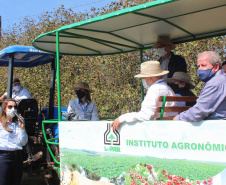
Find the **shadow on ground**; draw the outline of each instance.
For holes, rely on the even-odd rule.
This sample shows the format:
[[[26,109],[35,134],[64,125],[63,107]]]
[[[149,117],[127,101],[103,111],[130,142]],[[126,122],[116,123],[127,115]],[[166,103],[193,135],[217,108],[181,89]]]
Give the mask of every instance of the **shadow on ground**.
[[[43,177],[41,176],[36,175],[29,177],[27,173],[23,173],[23,175],[21,185],[46,185],[46,183]]]

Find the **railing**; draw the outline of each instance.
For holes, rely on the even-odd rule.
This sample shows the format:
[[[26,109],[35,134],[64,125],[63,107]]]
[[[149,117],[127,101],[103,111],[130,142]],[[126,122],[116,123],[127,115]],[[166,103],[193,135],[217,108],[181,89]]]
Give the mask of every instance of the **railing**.
[[[42,126],[43,134],[46,144],[47,147],[49,151],[51,156],[56,164],[59,165],[60,165],[60,164],[59,160],[58,162],[54,154],[53,153],[51,148],[50,145],[59,145],[59,142],[51,142],[57,140],[59,141],[59,138],[52,138],[48,139],[46,133],[45,124],[58,124],[58,120],[44,120],[46,121],[42,121]]]
[[[42,126],[43,134],[46,144],[47,147],[51,156],[56,164],[59,165],[60,165],[60,161],[56,159],[56,158],[51,148],[51,145],[59,145],[59,137],[57,138],[47,138],[46,132],[46,128],[45,125],[48,124],[58,124],[59,120],[57,119],[53,119],[51,120],[46,120],[42,121]],[[104,117],[100,118],[100,120],[113,120],[117,118],[115,117]],[[57,140],[58,142],[55,141]]]

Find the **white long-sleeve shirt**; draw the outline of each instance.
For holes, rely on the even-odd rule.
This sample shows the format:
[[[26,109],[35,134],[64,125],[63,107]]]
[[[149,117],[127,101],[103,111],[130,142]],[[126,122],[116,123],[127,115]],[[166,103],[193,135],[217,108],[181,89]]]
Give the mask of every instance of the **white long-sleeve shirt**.
[[[162,104],[162,102],[158,102],[158,97],[161,96],[175,96],[175,94],[172,89],[168,86],[165,80],[162,79],[157,81],[148,88],[147,93],[141,105],[141,110],[138,112],[133,112],[124,114],[119,117],[119,121],[120,123],[129,122],[144,121],[148,120],[152,120],[157,116],[159,116],[160,115],[155,112],[157,106],[161,106]],[[168,102],[167,101],[166,106],[174,106],[175,104],[175,102]],[[168,114],[164,113],[164,116],[173,116],[177,114],[175,113]]]
[[[28,140],[28,137],[26,132],[24,128],[24,130],[21,130],[17,121],[10,124],[8,123],[9,128],[14,132],[12,133],[11,133],[7,131],[3,128],[2,124],[0,122],[0,150],[13,151],[18,150],[22,150],[22,147],[25,146]]]
[[[15,93],[15,91],[12,91],[12,98],[19,100],[26,99],[30,99],[31,98],[31,94],[30,93],[26,88],[22,87],[22,88],[19,92]],[[7,92],[5,94],[7,97]]]

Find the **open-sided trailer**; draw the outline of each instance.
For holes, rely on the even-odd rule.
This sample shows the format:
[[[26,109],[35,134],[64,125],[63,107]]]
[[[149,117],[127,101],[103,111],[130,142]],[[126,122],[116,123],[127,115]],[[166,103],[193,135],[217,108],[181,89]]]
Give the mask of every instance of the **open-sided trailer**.
[[[105,180],[105,184],[194,184],[208,184],[221,185],[226,184],[226,120],[207,120],[199,122],[169,121],[148,121],[131,124],[124,123],[115,133],[110,127],[111,121],[65,121],[59,116],[58,121],[50,120],[43,121],[43,128],[50,123],[59,123],[59,128],[61,184],[104,184],[101,180]],[[114,12],[87,20],[62,27],[51,32],[39,36],[33,42],[33,46],[42,50],[58,54],[85,56],[106,55],[130,52],[140,50],[141,63],[143,59],[142,51],[151,48],[156,41],[158,35],[169,35],[174,44],[219,36],[226,34],[226,26],[225,22],[226,12],[226,0],[158,0],[152,2]],[[58,115],[61,115],[60,76],[59,59],[57,62]],[[46,140],[47,145],[54,144],[53,140]]]

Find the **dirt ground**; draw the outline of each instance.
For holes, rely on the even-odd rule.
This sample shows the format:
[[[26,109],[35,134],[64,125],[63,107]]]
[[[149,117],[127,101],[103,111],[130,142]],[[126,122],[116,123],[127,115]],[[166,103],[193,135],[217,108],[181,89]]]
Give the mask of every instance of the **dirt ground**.
[[[52,178],[48,179],[49,178],[44,178],[43,176],[35,174],[32,176],[28,176],[28,173],[24,172],[22,178],[21,185],[60,185],[60,180],[56,171],[54,169],[52,172]]]
[[[36,175],[35,175],[31,177],[29,177],[27,173],[23,173],[23,175],[21,185],[46,185],[44,178],[40,176]]]

